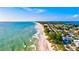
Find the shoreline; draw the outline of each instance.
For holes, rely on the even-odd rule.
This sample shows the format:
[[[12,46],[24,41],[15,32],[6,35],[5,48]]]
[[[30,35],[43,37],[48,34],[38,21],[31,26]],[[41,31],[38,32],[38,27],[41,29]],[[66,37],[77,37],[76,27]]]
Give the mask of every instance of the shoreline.
[[[36,23],[36,27],[37,33],[35,34],[38,41],[37,44],[37,51],[53,51],[52,46],[51,48],[51,43],[49,43],[49,40],[48,42],[47,37],[44,32],[44,28],[43,25],[37,22]]]

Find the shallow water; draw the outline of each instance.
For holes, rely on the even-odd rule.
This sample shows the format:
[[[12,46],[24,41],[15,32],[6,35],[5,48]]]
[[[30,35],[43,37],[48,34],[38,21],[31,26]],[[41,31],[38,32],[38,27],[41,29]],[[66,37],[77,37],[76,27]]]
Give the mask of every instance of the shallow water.
[[[31,22],[0,22],[0,50],[3,51],[22,51],[26,50],[27,51],[32,50],[33,47],[30,46],[33,45],[34,41],[33,36],[36,32],[35,25],[35,23]]]

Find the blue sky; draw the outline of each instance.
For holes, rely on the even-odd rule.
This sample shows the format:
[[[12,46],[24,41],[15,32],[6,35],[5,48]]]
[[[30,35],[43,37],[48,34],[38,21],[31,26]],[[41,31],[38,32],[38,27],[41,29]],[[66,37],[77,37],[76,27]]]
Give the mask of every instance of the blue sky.
[[[15,8],[11,7],[8,7],[4,8],[0,8],[0,21],[78,21],[79,19],[79,8],[77,7],[17,7]]]

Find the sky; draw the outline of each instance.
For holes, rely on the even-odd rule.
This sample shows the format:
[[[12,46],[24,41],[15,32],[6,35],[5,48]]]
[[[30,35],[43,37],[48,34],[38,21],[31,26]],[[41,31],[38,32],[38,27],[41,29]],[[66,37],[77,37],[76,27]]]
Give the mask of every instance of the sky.
[[[79,8],[77,7],[2,7],[4,8],[0,7],[0,21],[79,21]]]

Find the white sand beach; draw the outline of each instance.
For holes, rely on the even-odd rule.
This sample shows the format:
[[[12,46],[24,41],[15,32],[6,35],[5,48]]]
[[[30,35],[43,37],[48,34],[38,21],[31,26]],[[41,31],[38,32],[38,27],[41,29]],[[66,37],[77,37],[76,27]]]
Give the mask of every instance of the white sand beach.
[[[38,49],[36,50],[41,51],[52,51],[53,50],[51,46],[51,42],[50,44],[48,40],[47,41],[47,36],[45,36],[44,29],[43,25],[39,23],[36,23],[37,34],[38,38]]]

